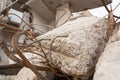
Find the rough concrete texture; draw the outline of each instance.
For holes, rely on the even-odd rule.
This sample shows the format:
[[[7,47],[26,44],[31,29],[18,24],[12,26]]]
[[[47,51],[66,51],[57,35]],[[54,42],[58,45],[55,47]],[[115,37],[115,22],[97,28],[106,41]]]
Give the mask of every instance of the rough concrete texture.
[[[17,75],[18,76],[15,76],[14,80],[38,80],[36,75],[28,68],[25,67],[21,69]],[[54,78],[53,74],[49,72],[41,72],[43,71],[40,72],[42,76],[43,76],[48,80],[53,80]]]
[[[75,75],[84,78],[84,77],[86,78],[92,75],[93,74],[95,65],[99,56],[103,51],[106,43],[108,39],[108,23],[105,19],[93,17],[82,17],[84,18],[79,18],[75,20],[67,22],[67,23],[41,36],[40,36],[37,38],[38,40],[43,39],[51,39],[51,41],[48,40],[48,41],[46,40],[41,42],[44,49],[52,63],[53,64],[55,65],[64,72],[68,74],[69,75],[73,76]],[[53,42],[52,47],[50,53],[50,48],[51,42],[52,40]],[[61,37],[63,36],[68,36],[66,37]]]
[[[36,77],[36,76],[30,69],[23,67],[25,68],[21,69],[17,76],[16,76],[14,80],[37,80]]]
[[[14,80],[15,76],[16,75],[0,75],[0,80]]]
[[[109,42],[108,42],[104,52],[102,54],[99,60],[98,61],[97,65],[96,66],[96,70],[94,76],[94,80],[120,80],[120,30],[118,30],[118,32],[112,36],[109,40]]]

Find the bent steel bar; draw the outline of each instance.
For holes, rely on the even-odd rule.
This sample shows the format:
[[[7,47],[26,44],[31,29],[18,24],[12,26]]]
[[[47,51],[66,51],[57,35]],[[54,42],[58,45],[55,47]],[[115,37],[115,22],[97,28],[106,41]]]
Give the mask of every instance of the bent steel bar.
[[[23,66],[22,66],[18,64],[11,64],[7,65],[0,65],[0,74],[5,75],[16,75]]]

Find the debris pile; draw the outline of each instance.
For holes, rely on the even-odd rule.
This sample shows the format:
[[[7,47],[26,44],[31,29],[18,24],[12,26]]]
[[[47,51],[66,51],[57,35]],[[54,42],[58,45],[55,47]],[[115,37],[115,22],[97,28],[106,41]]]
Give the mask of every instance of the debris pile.
[[[11,6],[11,5],[15,4],[19,2],[19,3],[21,3],[17,0],[9,6],[5,5],[1,5],[4,6],[0,8],[0,47],[4,54],[9,58],[15,62],[14,64],[10,65],[3,65],[5,64],[0,65],[0,73],[8,75],[12,74],[11,75],[13,76],[9,78],[9,76],[5,77],[6,76],[0,76],[1,77],[6,79],[23,80],[114,80],[112,79],[118,80],[120,79],[119,74],[119,69],[120,63],[119,59],[120,35],[119,23],[116,23],[119,18],[119,17],[113,14],[113,11],[108,9],[104,0],[100,0],[105,7],[109,14],[108,13],[109,18],[86,17],[82,17],[68,18],[64,15],[68,10],[70,16],[72,12],[72,11],[70,3],[66,4],[67,6],[62,5],[62,8],[56,6],[54,7],[61,10],[60,12],[58,9],[57,19],[59,20],[58,23],[65,19],[66,20],[62,22],[65,23],[54,29],[50,27],[51,26],[45,24],[45,26],[49,27],[54,30],[52,30],[47,32],[48,33],[43,34],[43,32],[38,31],[39,27],[35,28],[34,25],[41,26],[43,30],[44,24],[42,25],[37,24],[33,24],[33,20],[36,19],[37,17],[34,18],[34,14],[35,14],[30,7],[24,4],[22,7],[28,15],[24,17],[25,19],[19,17],[17,14],[9,13],[8,12]],[[12,15],[16,16],[22,20],[21,27],[18,25],[7,23],[7,22],[3,20],[10,15]],[[50,0],[49,1],[45,0],[39,2],[46,3],[44,2],[48,3],[45,5],[51,5]],[[62,15],[62,12],[61,12],[64,8],[67,9]],[[37,18],[40,19],[44,23],[48,23],[41,19],[43,18]],[[111,2],[111,0],[108,0],[107,4]],[[1,0],[6,3],[6,0]],[[94,6],[90,6],[93,7],[97,7],[98,5]],[[12,68],[8,71],[7,68]],[[34,2],[36,1],[32,0],[30,0]],[[45,8],[47,12],[47,8],[45,7]],[[13,70],[13,74],[11,73]],[[51,9],[51,6],[47,6],[50,7]],[[116,18],[116,22],[115,19],[114,18]],[[53,22],[54,23],[55,19]]]
[[[108,31],[109,33],[108,21],[105,19],[93,17],[82,17],[84,18],[79,18],[73,21],[71,21],[65,24],[60,27],[48,32],[45,34],[37,37],[37,39],[41,45],[37,44],[38,42],[33,44],[36,46],[41,46],[42,50],[39,52],[38,53],[42,55],[40,58],[42,57],[43,59],[44,60],[40,62],[45,62],[47,63],[43,65],[53,69],[57,69],[68,76],[80,78],[84,80],[85,79],[89,79],[89,77],[93,75],[94,71],[95,65],[99,57],[103,51],[106,43],[107,43],[108,39]],[[38,58],[38,60],[34,62],[37,62],[39,59],[39,62],[34,64],[39,64],[41,59]],[[24,73],[19,73],[19,75],[22,75]],[[17,80],[20,78],[18,77],[19,78],[15,80]],[[85,23],[88,22],[87,24]],[[36,49],[35,51],[37,51]]]

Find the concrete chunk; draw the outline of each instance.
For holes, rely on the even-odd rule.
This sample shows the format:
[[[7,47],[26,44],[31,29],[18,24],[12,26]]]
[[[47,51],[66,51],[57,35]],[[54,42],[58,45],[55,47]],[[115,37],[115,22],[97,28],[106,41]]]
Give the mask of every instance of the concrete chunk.
[[[110,38],[108,43],[107,44],[107,45],[104,52],[102,54],[97,64],[96,69],[94,76],[94,80],[120,80],[120,30]]]
[[[41,36],[40,36],[37,38],[38,40],[43,39],[52,39],[49,41],[42,41],[42,45],[45,51],[48,55],[48,57],[50,57],[51,62],[59,68],[64,72],[68,74],[69,75],[74,76],[74,75],[85,78],[90,76],[93,74],[95,65],[99,56],[103,51],[106,43],[108,39],[108,23],[105,19],[93,17],[82,17],[84,18],[79,18],[73,21],[68,22],[65,24]],[[53,42],[51,52],[51,54],[47,53],[49,52],[50,47],[51,43],[53,41]],[[63,36],[68,36],[66,37],[61,37]],[[53,40],[53,39],[55,39],[54,42]]]

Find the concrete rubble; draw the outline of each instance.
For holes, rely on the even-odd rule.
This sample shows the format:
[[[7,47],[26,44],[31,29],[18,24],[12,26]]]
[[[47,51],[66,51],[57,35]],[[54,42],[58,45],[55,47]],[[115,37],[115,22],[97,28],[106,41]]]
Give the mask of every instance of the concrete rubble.
[[[71,76],[73,76],[75,75],[82,78],[82,79],[86,79],[90,77],[93,73],[94,72],[94,68],[98,58],[103,51],[106,43],[107,43],[108,37],[108,24],[107,20],[101,18],[91,17],[82,17],[84,18],[79,18],[75,20],[68,22],[65,24],[45,34],[40,36],[37,38],[38,40],[43,39],[51,39],[51,41],[43,41],[41,42],[44,49],[52,63],[62,70],[65,73]],[[50,48],[51,42],[52,41],[53,41],[52,48],[51,47],[51,52],[50,54],[48,53]],[[68,37],[63,37],[66,36]],[[54,38],[54,42],[53,40]]]
[[[105,0],[107,1],[101,0],[100,2],[96,0],[90,1],[84,0],[81,2],[74,0],[73,1],[69,0],[62,0],[64,1],[58,0],[59,1],[51,0],[25,0],[21,1],[22,9],[23,13],[23,18],[19,18],[23,21],[21,23],[17,23],[8,19],[9,15],[8,12],[11,7],[5,8],[13,2],[10,0],[0,0],[0,18],[1,26],[7,26],[11,25],[20,32],[26,32],[25,36],[18,40],[18,44],[14,37],[19,37],[15,35],[13,38],[13,34],[17,34],[16,31],[11,34],[4,32],[10,30],[4,27],[0,27],[0,33],[2,37],[0,40],[0,45],[2,46],[0,49],[0,64],[1,62],[0,80],[37,80],[38,76],[42,79],[38,80],[66,80],[66,79],[71,80],[120,80],[120,74],[119,76],[120,68],[120,60],[119,62],[120,56],[120,29],[117,27],[112,36],[110,36],[110,30],[112,34],[112,29],[114,25],[114,20],[115,15],[112,14],[112,9],[110,12],[106,5],[112,2],[110,0]],[[92,8],[95,8],[103,5],[109,13],[109,18],[100,18],[91,16],[91,17],[78,16],[76,17],[72,16],[72,12],[80,11]],[[13,58],[17,59],[16,64],[17,65],[19,64],[20,66],[15,66],[13,71],[9,66],[4,64],[9,64],[8,57],[11,58],[11,53],[14,53],[12,57]],[[3,46],[4,40],[7,44],[7,45],[9,55],[6,56],[5,53]],[[8,66],[4,70],[1,65]],[[57,74],[62,75],[62,78],[59,79]],[[18,7],[13,7],[11,8],[19,10]],[[94,5],[91,5],[95,3],[101,3]],[[16,58],[18,54],[21,57]],[[13,72],[15,74],[9,74]],[[16,3],[18,4],[20,2],[20,1]],[[1,24],[4,23],[5,25]],[[22,3],[26,4],[24,5]],[[24,58],[27,57],[27,59]],[[10,14],[13,15],[15,14]],[[39,65],[39,70],[38,68]]]
[[[85,79],[87,80],[92,74],[93,76],[95,65],[100,55],[103,51],[106,43],[107,43],[108,39],[108,24],[107,20],[101,18],[91,17],[82,17],[84,18],[79,18],[75,20],[68,22],[62,26],[60,26],[60,27],[48,32],[48,33],[45,34],[40,36],[37,38],[38,40],[43,39],[51,39],[51,41],[43,41],[41,42],[44,50],[45,50],[46,53],[48,53],[47,55],[51,61],[51,63],[55,65],[65,73],[71,76],[77,76],[83,80]],[[52,45],[51,51],[50,55],[48,52],[49,52],[50,45],[53,40],[54,38],[54,41]],[[20,74],[21,73],[17,74],[20,75]],[[86,23],[87,21],[87,25]],[[23,71],[25,71],[24,69]],[[28,73],[27,75],[29,75]]]
[[[119,74],[120,70],[120,67],[119,69],[120,65],[120,48],[119,50],[120,46],[120,30],[118,30],[109,40],[109,41],[106,46],[106,47],[99,60],[96,66],[96,72],[95,70],[94,80],[120,80],[120,72]]]

